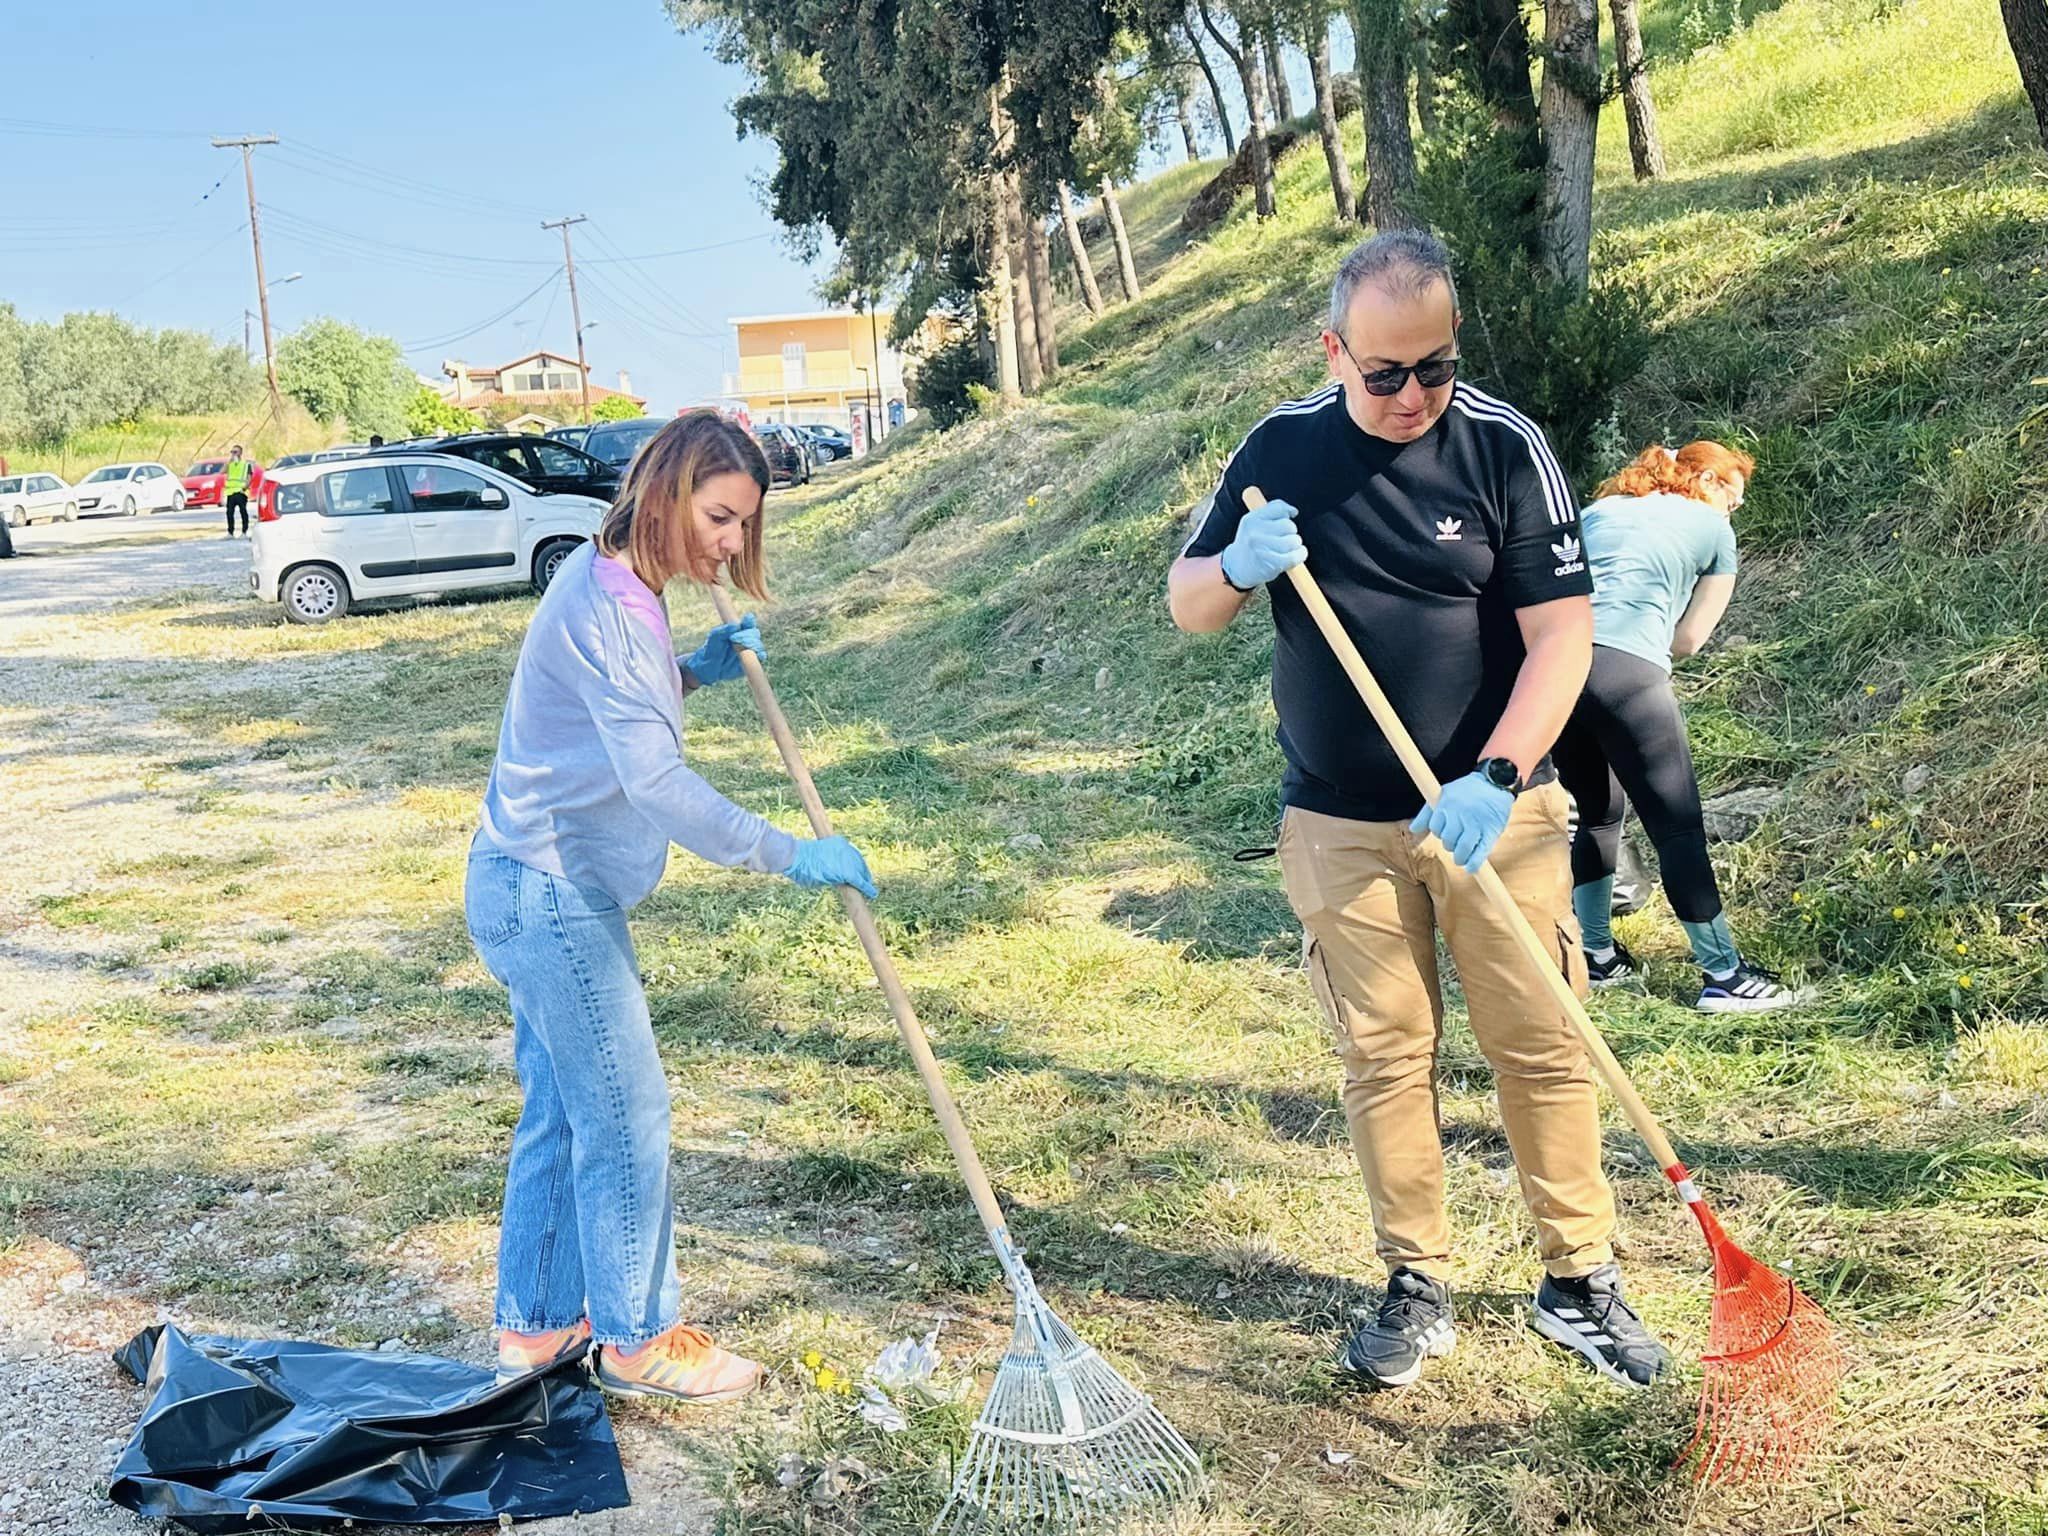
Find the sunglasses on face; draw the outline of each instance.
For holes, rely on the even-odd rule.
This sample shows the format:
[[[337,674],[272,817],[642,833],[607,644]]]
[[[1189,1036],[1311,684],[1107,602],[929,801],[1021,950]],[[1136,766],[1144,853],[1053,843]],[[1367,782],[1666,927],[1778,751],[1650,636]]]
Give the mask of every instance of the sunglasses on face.
[[[1410,365],[1372,370],[1365,369],[1351,352],[1341,333],[1336,333],[1340,345],[1358,370],[1367,393],[1377,397],[1390,397],[1398,394],[1405,388],[1411,374],[1426,389],[1440,388],[1451,383],[1455,377],[1460,359],[1456,356],[1427,360]]]

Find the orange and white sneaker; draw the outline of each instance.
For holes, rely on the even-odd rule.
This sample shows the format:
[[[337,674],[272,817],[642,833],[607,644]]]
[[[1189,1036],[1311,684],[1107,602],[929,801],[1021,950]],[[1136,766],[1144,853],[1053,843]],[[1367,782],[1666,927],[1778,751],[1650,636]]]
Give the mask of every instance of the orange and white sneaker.
[[[655,1396],[683,1402],[709,1404],[732,1401],[752,1392],[761,1375],[761,1365],[718,1347],[705,1331],[688,1325],[678,1325],[631,1351],[605,1344],[597,1350],[596,1377],[601,1386],[616,1393]]]
[[[496,1377],[501,1384],[538,1370],[546,1369],[567,1360],[584,1358],[590,1350],[592,1331],[588,1320],[581,1320],[571,1327],[530,1334],[501,1330],[498,1336]]]

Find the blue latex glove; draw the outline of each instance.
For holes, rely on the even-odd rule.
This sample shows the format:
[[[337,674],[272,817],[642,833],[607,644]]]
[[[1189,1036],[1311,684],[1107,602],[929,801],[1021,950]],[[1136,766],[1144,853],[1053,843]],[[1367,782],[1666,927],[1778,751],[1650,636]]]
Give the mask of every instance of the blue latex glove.
[[[1306,550],[1294,523],[1295,507],[1283,500],[1271,500],[1259,508],[1247,511],[1240,522],[1236,536],[1220,557],[1224,574],[1234,586],[1248,589],[1270,582],[1289,569],[1306,561]]]
[[[1493,849],[1509,821],[1515,797],[1475,771],[1443,787],[1435,805],[1426,805],[1410,824],[1412,834],[1433,833],[1464,871],[1476,874]]]
[[[755,614],[749,613],[736,623],[722,624],[710,630],[703,645],[682,662],[701,685],[709,686],[739,677],[743,671],[737,649],[744,648],[765,661],[766,656]]]
[[[797,841],[795,859],[785,873],[795,883],[808,887],[848,885],[872,900],[877,896],[877,889],[864,857],[845,836]]]

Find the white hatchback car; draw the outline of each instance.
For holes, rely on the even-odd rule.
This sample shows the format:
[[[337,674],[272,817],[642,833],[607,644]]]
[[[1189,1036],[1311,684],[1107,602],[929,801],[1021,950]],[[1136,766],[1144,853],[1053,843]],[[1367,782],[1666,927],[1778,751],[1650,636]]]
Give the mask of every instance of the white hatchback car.
[[[160,510],[181,511],[186,503],[182,480],[160,462],[140,462],[108,465],[94,471],[74,487],[76,504],[80,513],[133,515]]]
[[[75,492],[61,477],[50,473],[39,472],[0,477],[0,510],[10,527],[22,527],[38,519],[74,521],[79,513]]]
[[[259,600],[281,603],[289,621],[317,625],[340,617],[360,601],[529,582],[542,591],[569,552],[596,534],[608,504],[591,496],[537,493],[517,479],[482,465],[443,454],[384,452],[373,459],[303,464],[269,472],[257,492],[250,584]]]

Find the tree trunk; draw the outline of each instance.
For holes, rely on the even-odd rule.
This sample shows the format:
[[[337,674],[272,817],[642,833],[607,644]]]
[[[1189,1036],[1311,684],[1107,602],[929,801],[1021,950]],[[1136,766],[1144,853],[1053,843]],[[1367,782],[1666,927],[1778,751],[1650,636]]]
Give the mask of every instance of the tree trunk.
[[[2048,146],[2048,5],[2042,0],[2000,0],[2010,49],[2015,58],[2024,87],[2033,107],[2044,148]]]
[[[1273,217],[1277,210],[1272,162],[1265,131],[1264,98],[1256,38],[1241,34],[1240,45],[1233,46],[1211,17],[1206,0],[1197,0],[1197,8],[1205,27],[1238,72],[1248,114],[1247,137],[1250,142],[1257,217],[1262,220]]]
[[[1549,270],[1578,295],[1586,292],[1589,276],[1595,138],[1601,85],[1597,0],[1546,0],[1545,62],[1539,121],[1544,145],[1544,261]]]
[[[1013,276],[1009,253],[1009,206],[1008,173],[1000,170],[991,177],[989,221],[989,290],[986,301],[988,327],[996,339],[998,389],[1005,399],[1013,400],[1022,396],[1013,295]],[[999,152],[1005,148],[1007,137],[1005,117],[1001,103],[1001,85],[990,90],[991,127]]]
[[[1413,52],[1416,113],[1423,135],[1434,136],[1438,126],[1437,100],[1438,86],[1434,60],[1433,43],[1429,26],[1424,22],[1417,25]]]
[[[1049,378],[1058,368],[1054,291],[1051,276],[1049,247],[1043,208],[1034,209],[1028,202],[1024,207],[1024,244],[1027,271],[1035,315],[1037,348],[1042,374]]]
[[[1307,49],[1316,100],[1318,124],[1338,217],[1342,222],[1350,223],[1356,220],[1356,200],[1349,166],[1342,144],[1340,126],[1334,101],[1331,74],[1331,44],[1326,21],[1312,47]]]
[[[1111,232],[1118,260],[1119,277],[1127,299],[1135,300],[1141,295],[1131,248],[1112,180],[1106,174],[1101,181],[1105,218]]]
[[[1183,29],[1193,53],[1193,58],[1208,86],[1228,156],[1235,156],[1236,140],[1227,109],[1227,102],[1215,72],[1200,44],[1192,25],[1184,20]]]
[[[1197,162],[1201,159],[1188,86],[1189,82],[1184,81],[1176,84],[1173,94],[1178,124],[1183,138],[1186,158],[1189,163]]]
[[[1020,197],[1020,174],[1013,168],[1005,177],[1007,212],[1006,218],[1020,384],[1024,395],[1037,394],[1043,383],[1042,357],[1037,322],[1035,284],[1032,280],[1026,246],[1025,220]]]
[[[1091,315],[1100,316],[1104,311],[1104,304],[1073,206],[1072,192],[1063,180],[1058,187],[1059,210],[1066,239],[1078,278],[1083,300]]]
[[[1291,122],[1294,117],[1291,89],[1286,75],[1283,47],[1277,32],[1268,32],[1262,43],[1271,99],[1274,109],[1274,122],[1276,126]]]
[[[1409,40],[1407,17],[1399,0],[1357,0],[1354,18],[1365,135],[1366,165],[1366,221],[1378,231],[1413,226],[1416,221],[1408,209],[1415,182],[1415,158],[1410,126],[1407,59]]]
[[[1648,79],[1638,16],[1638,0],[1609,0],[1616,38],[1616,56],[1634,173],[1637,181],[1661,179],[1667,170]]]
[[[1531,82],[1529,40],[1521,0],[1447,0],[1443,24],[1451,35],[1464,40],[1470,47],[1478,94],[1492,109],[1500,127],[1533,133],[1537,125],[1537,109]]]

